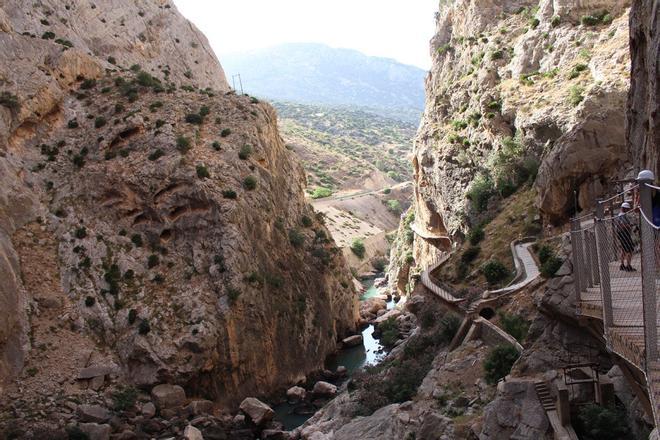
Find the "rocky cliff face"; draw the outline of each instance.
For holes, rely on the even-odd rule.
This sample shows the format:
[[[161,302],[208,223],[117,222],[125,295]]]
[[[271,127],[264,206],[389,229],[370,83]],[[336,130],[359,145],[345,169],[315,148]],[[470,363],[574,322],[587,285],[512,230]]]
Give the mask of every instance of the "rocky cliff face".
[[[660,157],[657,150],[660,145],[660,115],[658,110],[659,106],[660,85],[659,80],[660,36],[658,32],[658,22],[660,14],[657,3],[646,1],[633,2],[630,17],[630,46],[632,58],[631,77],[631,86],[628,98],[627,129],[627,139],[629,148],[634,154],[635,160],[642,168],[654,170],[656,177],[660,172]]]
[[[278,135],[274,109],[254,99],[229,93],[223,72],[203,36],[180,16],[171,2],[116,1],[106,2],[4,2],[0,8],[0,256],[0,378],[3,382],[20,372],[24,390],[54,391],[72,384],[82,366],[117,364],[125,382],[143,386],[165,381],[181,383],[194,392],[229,404],[250,393],[263,394],[321,366],[326,355],[335,350],[335,340],[354,330],[358,304],[345,261],[303,195],[304,173]]]
[[[464,232],[474,218],[479,203],[473,188],[502,193],[511,192],[522,180],[536,177],[537,202],[544,220],[560,223],[573,209],[573,191],[577,191],[580,207],[585,209],[606,183],[604,178],[626,173],[630,168],[624,125],[629,66],[627,12],[625,2],[525,1],[495,2],[489,0],[442,2],[437,18],[437,33],[431,43],[433,66],[427,80],[427,106],[416,144],[413,161],[416,185],[415,211],[418,224],[432,232],[454,236]],[[434,250],[419,248],[417,252],[428,256]]]

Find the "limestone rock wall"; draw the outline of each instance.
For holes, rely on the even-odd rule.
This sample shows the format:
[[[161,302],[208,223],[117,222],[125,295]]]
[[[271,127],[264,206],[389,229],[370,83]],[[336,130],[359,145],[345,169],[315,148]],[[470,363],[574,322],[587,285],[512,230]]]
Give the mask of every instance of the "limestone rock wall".
[[[658,177],[660,171],[660,115],[659,110],[660,78],[660,36],[658,32],[658,23],[660,19],[660,9],[656,2],[646,0],[634,2],[630,15],[630,44],[632,63],[631,87],[628,99],[627,125],[626,130],[628,145],[641,169],[652,169]]]
[[[539,166],[535,185],[538,191],[537,203],[544,219],[551,222],[562,222],[573,210],[573,190],[577,191],[581,208],[587,208],[609,178],[626,174],[633,168],[625,137],[625,104],[628,88],[628,4],[618,1],[524,1],[461,0],[452,2],[443,2],[437,15],[437,32],[431,42],[433,65],[426,81],[427,105],[414,148],[415,210],[417,224],[429,231],[456,237],[465,231],[475,213],[466,195],[478,176],[492,175],[497,155],[503,149],[507,138],[511,138],[522,147],[524,155],[536,160]],[[580,24],[583,17],[589,15],[603,17],[596,25]]]
[[[304,199],[304,172],[279,136],[275,112],[269,105],[229,92],[223,71],[203,36],[166,1],[116,1],[101,2],[7,1],[0,6],[0,284],[0,382],[4,385],[25,366],[32,374],[20,373],[22,392],[60,388],[55,372],[37,368],[54,363],[54,350],[76,339],[85,353],[72,353],[62,366],[68,373],[80,370],[77,359],[98,360],[119,364],[123,381],[144,386],[167,381],[184,385],[192,392],[232,405],[248,394],[265,394],[321,367],[326,356],[336,349],[336,340],[356,330],[357,298],[346,263],[321,220]],[[38,264],[20,265],[21,258],[38,262],[40,248],[54,251],[40,275]],[[48,282],[50,296],[45,302],[31,289],[42,275]],[[58,316],[50,329],[42,321],[48,316]],[[187,118],[194,113],[204,121]]]

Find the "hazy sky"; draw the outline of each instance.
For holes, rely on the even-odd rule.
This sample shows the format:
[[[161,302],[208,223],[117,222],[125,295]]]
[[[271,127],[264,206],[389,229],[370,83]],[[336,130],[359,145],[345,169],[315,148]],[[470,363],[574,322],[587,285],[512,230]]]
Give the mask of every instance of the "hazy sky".
[[[438,0],[340,0],[326,1],[304,0],[173,0],[180,11],[204,32],[222,62],[222,54],[267,47],[282,43],[305,42],[324,43],[333,47],[356,49],[369,55],[389,57],[404,63],[418,66],[426,69],[430,68],[429,41],[435,31],[434,14],[438,7]]]

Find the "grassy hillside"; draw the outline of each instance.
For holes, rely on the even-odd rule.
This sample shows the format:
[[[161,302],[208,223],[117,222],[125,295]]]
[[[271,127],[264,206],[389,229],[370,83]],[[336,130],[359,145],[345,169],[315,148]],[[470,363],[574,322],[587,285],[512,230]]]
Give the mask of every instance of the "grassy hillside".
[[[302,160],[307,171],[310,194],[318,188],[327,188],[333,192],[354,189],[377,190],[411,178],[411,168],[408,156],[412,149],[412,142],[416,129],[414,124],[397,121],[359,110],[274,102],[278,112],[281,131],[286,143]]]

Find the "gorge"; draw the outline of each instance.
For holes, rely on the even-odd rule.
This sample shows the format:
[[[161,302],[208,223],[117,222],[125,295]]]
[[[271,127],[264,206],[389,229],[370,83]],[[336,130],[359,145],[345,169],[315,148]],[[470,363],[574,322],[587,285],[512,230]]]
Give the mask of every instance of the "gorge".
[[[311,206],[310,187],[323,182],[323,170],[315,169],[310,183],[296,153],[309,165],[326,142],[307,149],[285,143],[278,127],[278,112],[262,98],[239,94],[229,86],[225,73],[204,35],[180,14],[171,0],[40,1],[10,0],[0,3],[0,252],[0,433],[4,438],[121,439],[145,438],[350,440],[357,439],[423,439],[657,438],[654,401],[645,375],[610,349],[602,330],[580,316],[568,220],[592,211],[596,198],[613,195],[645,168],[659,174],[658,57],[658,2],[601,0],[463,0],[440,2],[431,46],[432,66],[426,78],[426,105],[411,153],[412,205],[402,212],[384,276],[375,292],[383,297],[360,300],[353,258],[327,217]],[[568,365],[595,364],[608,398],[571,391],[570,423],[557,423],[546,404],[543,385],[557,383]],[[345,359],[329,361],[355,342],[359,332],[386,350],[374,366],[354,369]],[[265,402],[304,403],[309,414],[285,426]],[[396,130],[396,148],[386,154],[391,167],[402,167],[405,146]],[[281,112],[301,112],[291,104],[280,104]],[[343,165],[351,163],[347,150],[341,150]],[[311,106],[306,119],[321,118]],[[368,158],[379,156],[372,142]]]

